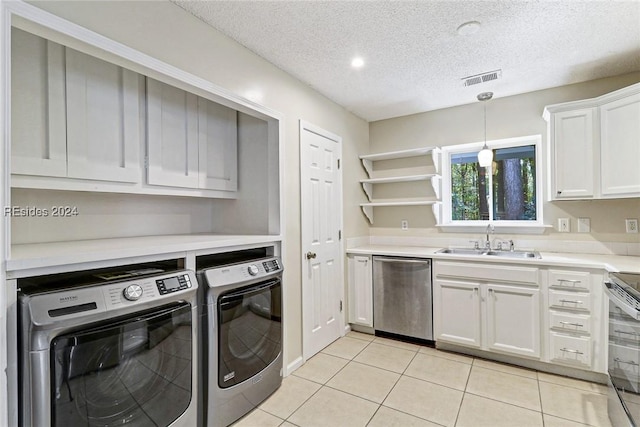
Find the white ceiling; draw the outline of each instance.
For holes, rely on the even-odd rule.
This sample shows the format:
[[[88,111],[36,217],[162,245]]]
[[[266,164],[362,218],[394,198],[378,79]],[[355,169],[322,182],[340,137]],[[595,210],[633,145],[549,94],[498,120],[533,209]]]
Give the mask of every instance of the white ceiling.
[[[636,71],[640,71],[640,0],[628,1],[561,0],[554,1],[510,0],[474,1],[194,1],[170,0],[362,118],[372,121],[475,102],[478,92],[493,91],[496,98]],[[495,81],[464,87],[461,78],[498,69],[502,69],[502,77]],[[457,28],[466,21],[477,21],[482,24],[476,35],[458,36]],[[361,69],[353,69],[349,63],[355,55],[363,57],[366,63]]]

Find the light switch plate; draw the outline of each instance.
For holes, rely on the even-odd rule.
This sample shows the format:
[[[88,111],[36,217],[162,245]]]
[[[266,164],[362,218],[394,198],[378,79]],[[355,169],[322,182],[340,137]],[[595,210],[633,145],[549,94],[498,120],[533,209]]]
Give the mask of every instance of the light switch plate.
[[[561,232],[570,232],[570,219],[568,218],[559,218],[558,221],[558,231]]]
[[[638,233],[638,220],[636,219],[625,219],[625,223],[626,233]]]
[[[590,218],[578,218],[577,223],[577,231],[581,233],[589,233],[590,231]]]

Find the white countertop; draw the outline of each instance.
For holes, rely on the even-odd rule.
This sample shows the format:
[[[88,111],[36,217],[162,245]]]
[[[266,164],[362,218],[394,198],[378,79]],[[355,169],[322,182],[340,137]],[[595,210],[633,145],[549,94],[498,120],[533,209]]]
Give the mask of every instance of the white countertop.
[[[15,245],[11,246],[11,256],[6,262],[7,276],[12,277],[24,276],[26,271],[50,267],[65,266],[82,263],[104,262],[127,259],[139,262],[138,258],[154,258],[158,259],[169,256],[183,256],[188,251],[203,252],[214,251],[218,248],[243,248],[247,246],[272,243],[281,241],[282,237],[278,235],[235,235],[196,234],[192,235],[176,235],[121,238],[74,241]]]
[[[484,262],[493,262],[519,264],[530,264],[552,266],[599,269],[604,269],[610,272],[622,271],[640,274],[640,256],[627,256],[592,254],[581,254],[546,252],[540,252],[541,258],[522,259],[504,258],[499,258],[486,256],[442,254],[435,253],[443,247],[400,246],[384,245],[366,245],[346,250],[350,254],[375,255],[402,256],[408,257],[429,258],[443,260],[460,260]]]

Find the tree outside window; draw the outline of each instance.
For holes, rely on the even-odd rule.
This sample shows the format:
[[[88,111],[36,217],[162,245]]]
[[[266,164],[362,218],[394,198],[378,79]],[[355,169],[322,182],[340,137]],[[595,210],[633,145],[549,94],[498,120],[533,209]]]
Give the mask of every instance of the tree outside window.
[[[541,216],[537,209],[538,186],[537,155],[538,144],[522,144],[522,140],[511,145],[507,143],[494,144],[494,159],[491,167],[484,168],[479,166],[477,158],[478,148],[467,149],[450,147],[449,162],[451,204],[450,209],[450,220],[455,222],[476,221],[524,221],[537,222]]]

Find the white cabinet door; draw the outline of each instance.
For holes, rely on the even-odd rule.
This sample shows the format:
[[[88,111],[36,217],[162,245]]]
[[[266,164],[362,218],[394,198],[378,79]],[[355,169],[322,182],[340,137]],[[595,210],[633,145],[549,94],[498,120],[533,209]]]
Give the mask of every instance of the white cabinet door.
[[[435,283],[434,292],[434,332],[437,340],[462,344],[467,346],[480,348],[481,344],[480,286],[479,284],[438,279]]]
[[[66,49],[67,140],[67,176],[73,178],[127,182],[135,183],[141,181],[141,171],[139,159],[140,147],[140,132],[138,75],[134,72],[71,49]]]
[[[187,92],[152,79],[147,77],[148,159],[148,184],[192,188],[198,188],[199,175],[198,170],[198,123],[197,96]]]
[[[216,190],[237,191],[237,165],[238,161],[237,144],[237,111],[203,98],[198,98],[198,111],[199,119],[198,123],[199,159],[199,188]]]
[[[11,153],[11,173],[17,174],[66,177],[66,138],[65,113],[64,50],[62,46],[18,29],[12,28],[11,50],[12,54],[11,63],[11,130],[12,134]]]
[[[373,327],[373,298],[372,271],[371,256],[359,256],[355,255],[349,257],[348,261],[349,275],[349,323],[352,323],[369,327]]]
[[[614,101],[605,104],[600,107],[601,135],[601,191],[603,196],[624,196],[635,197],[640,196],[640,169],[637,164],[640,157],[640,92],[636,94]]]
[[[550,135],[552,148],[552,184],[550,197],[554,199],[571,199],[594,198],[594,175],[595,169],[593,156],[594,138],[594,108],[576,110],[552,113],[552,131]]]
[[[538,289],[531,289],[520,287],[493,285],[487,285],[487,347],[491,350],[533,357],[540,357],[540,299]]]

